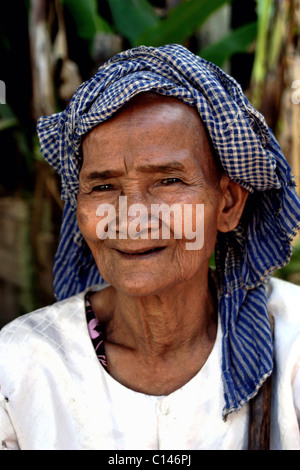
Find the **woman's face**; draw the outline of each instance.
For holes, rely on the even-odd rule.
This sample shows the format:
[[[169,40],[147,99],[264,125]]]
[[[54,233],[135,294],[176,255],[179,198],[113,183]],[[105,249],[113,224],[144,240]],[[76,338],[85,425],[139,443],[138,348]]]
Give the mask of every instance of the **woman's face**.
[[[102,277],[117,289],[131,295],[142,295],[157,294],[194,278],[200,279],[207,272],[208,262],[215,245],[222,195],[220,188],[220,176],[214,162],[209,143],[203,126],[195,110],[175,99],[145,94],[134,99],[115,116],[97,127],[85,137],[83,144],[83,162],[80,175],[77,214],[78,224],[81,232],[91,250]],[[112,208],[110,214],[116,214],[114,230],[104,234],[107,229],[108,208]],[[153,213],[158,214],[159,221],[152,225],[152,233],[150,223]],[[177,209],[176,216],[170,209],[168,221],[168,211],[175,203]],[[154,208],[165,208],[165,213],[155,212]],[[141,222],[141,214],[148,215],[145,222]],[[168,226],[163,234],[162,226]],[[195,235],[191,240],[191,229]]]

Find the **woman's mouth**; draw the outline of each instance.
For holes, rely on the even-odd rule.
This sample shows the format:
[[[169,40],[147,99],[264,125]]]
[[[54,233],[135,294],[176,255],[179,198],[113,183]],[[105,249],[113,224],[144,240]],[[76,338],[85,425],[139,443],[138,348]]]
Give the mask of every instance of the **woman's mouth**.
[[[116,250],[121,256],[126,258],[129,259],[142,259],[152,257],[157,255],[163,251],[166,247],[157,247],[153,248],[148,248],[133,250],[120,250],[116,249]]]

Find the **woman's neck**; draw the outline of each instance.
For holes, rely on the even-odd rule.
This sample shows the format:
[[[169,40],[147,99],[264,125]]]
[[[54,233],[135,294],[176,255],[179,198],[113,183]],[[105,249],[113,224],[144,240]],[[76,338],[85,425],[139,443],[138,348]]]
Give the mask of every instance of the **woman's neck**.
[[[214,345],[217,331],[217,318],[213,295],[209,286],[208,275],[176,286],[176,289],[155,295],[140,297],[131,297],[111,287],[92,296],[92,305],[99,320],[105,323],[105,348],[109,372],[116,380],[127,387],[137,391],[151,395],[166,395],[181,387],[197,374],[206,361]]]
[[[120,291],[113,290],[111,293],[114,298],[112,312],[106,324],[106,340],[110,343],[132,349],[146,357],[166,357],[176,351],[193,349],[195,345],[201,343],[206,344],[214,341],[216,332],[216,320],[214,300],[209,284],[208,274],[199,276],[176,286],[176,288],[152,295],[137,297],[129,296]]]

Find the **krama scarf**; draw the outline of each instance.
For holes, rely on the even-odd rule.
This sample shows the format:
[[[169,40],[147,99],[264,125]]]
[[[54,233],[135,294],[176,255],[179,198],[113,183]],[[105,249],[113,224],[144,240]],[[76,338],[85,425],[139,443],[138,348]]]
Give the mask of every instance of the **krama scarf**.
[[[136,94],[149,91],[176,98],[193,107],[197,110],[208,132],[221,164],[231,179],[237,182],[249,191],[250,195],[241,221],[237,228],[228,234],[219,234],[215,254],[216,270],[218,281],[219,311],[223,333],[222,367],[225,405],[223,411],[224,418],[231,412],[237,410],[256,394],[261,385],[272,372],[273,365],[272,342],[267,305],[267,278],[274,270],[288,263],[291,253],[291,242],[300,224],[300,203],[295,190],[290,168],[278,144],[262,116],[250,105],[237,82],[216,66],[206,61],[179,45],[169,45],[157,48],[141,46],[118,54],[101,67],[93,77],[79,87],[65,111],[38,120],[38,131],[42,155],[61,176],[62,198],[65,202],[60,241],[54,264],[54,281],[55,293],[58,300],[72,296],[93,284],[103,282],[90,252],[79,231],[76,220],[76,201],[78,190],[82,137],[100,123],[111,117]]]

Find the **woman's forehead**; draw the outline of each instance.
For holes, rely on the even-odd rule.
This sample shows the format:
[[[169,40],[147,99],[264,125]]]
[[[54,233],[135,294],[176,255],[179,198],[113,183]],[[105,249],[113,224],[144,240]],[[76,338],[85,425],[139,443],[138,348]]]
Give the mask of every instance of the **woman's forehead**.
[[[206,160],[212,158],[212,154],[210,142],[203,124],[196,110],[177,99],[163,96],[152,93],[143,93],[132,99],[116,114],[111,118],[93,129],[85,138],[83,142],[83,153],[84,159],[98,158],[113,158],[115,154],[126,152],[127,146],[133,154],[143,155],[146,160],[165,152],[169,159],[176,160],[176,154],[183,150],[188,151],[192,154]]]

